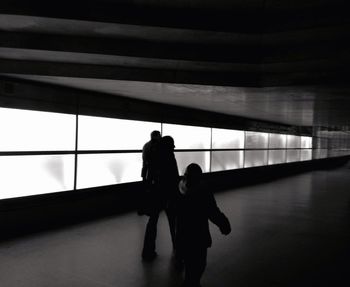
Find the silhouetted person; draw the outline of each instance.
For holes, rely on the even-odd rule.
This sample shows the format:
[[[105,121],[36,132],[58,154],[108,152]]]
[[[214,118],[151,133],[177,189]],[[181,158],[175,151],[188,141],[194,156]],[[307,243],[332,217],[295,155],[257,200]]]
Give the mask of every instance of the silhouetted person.
[[[214,197],[212,193],[201,186],[202,171],[199,165],[192,163],[187,167],[183,178],[179,184],[180,195],[177,201],[177,218],[176,241],[176,258],[177,262],[183,261],[185,269],[185,278],[183,286],[199,287],[201,277],[206,267],[207,253],[207,249],[212,245],[212,241],[209,229],[209,220],[218,226],[221,232],[226,235],[231,232],[230,224],[226,216],[220,210],[217,205]]]
[[[171,136],[164,136],[161,141],[160,150],[160,166],[159,183],[162,194],[164,198],[164,205],[167,217],[168,217],[172,243],[175,250],[175,232],[176,226],[175,221],[176,211],[175,207],[176,201],[179,195],[178,185],[180,180],[178,168],[174,152],[175,145],[174,140]]]
[[[151,139],[143,147],[142,154],[142,158],[143,162],[141,174],[143,182],[143,192],[138,199],[138,211],[137,209],[139,215],[150,215],[154,208],[153,205],[155,204],[154,200],[154,196],[156,187],[159,177],[159,148],[161,137],[161,135],[159,131],[156,130],[151,132]]]
[[[175,236],[175,208],[174,199],[178,193],[177,187],[179,180],[178,168],[174,154],[174,147],[175,147],[173,138],[169,136],[166,136],[161,139],[155,154],[155,162],[154,169],[157,176],[152,183],[152,201],[153,199],[152,209],[149,215],[149,219],[146,228],[142,257],[145,260],[152,260],[157,256],[156,249],[157,225],[160,212],[164,209],[168,218],[171,236],[174,248]]]
[[[159,131],[156,130],[151,132],[151,139],[143,146],[142,157],[143,163],[141,175],[142,178],[145,183],[150,184],[154,181],[156,181],[158,177],[157,172],[158,172],[157,163],[157,155],[159,147],[159,143],[161,139],[161,135]]]

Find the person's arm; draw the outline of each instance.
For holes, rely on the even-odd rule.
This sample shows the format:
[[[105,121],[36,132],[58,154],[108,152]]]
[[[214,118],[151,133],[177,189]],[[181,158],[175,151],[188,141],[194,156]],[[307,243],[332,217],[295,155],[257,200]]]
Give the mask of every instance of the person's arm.
[[[208,210],[209,220],[219,227],[220,230],[222,234],[227,235],[231,232],[231,228],[230,223],[227,217],[221,211],[217,205],[216,201],[212,193],[208,191],[207,195],[208,203]]]
[[[146,180],[147,170],[147,163],[146,152],[146,148],[147,144],[146,143],[143,147],[142,152],[142,163],[141,176],[144,182]]]

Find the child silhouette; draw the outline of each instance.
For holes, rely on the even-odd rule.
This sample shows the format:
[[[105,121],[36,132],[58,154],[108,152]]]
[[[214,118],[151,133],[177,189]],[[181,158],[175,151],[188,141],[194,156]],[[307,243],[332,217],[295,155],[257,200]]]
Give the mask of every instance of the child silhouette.
[[[183,262],[185,269],[185,278],[183,286],[199,287],[201,277],[206,267],[207,249],[211,246],[212,241],[209,229],[209,220],[219,227],[223,234],[228,235],[231,231],[230,223],[227,218],[220,210],[217,205],[214,197],[212,193],[201,186],[202,171],[199,165],[192,163],[187,167],[183,178],[179,184],[179,190],[180,192],[177,204],[176,248],[176,256],[177,264]]]

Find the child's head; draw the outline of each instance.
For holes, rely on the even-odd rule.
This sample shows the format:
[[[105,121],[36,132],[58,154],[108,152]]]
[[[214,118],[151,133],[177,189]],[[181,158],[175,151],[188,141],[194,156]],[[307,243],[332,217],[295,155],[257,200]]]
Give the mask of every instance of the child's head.
[[[202,174],[202,170],[200,166],[198,164],[192,163],[191,164],[187,166],[184,176],[184,178],[186,182],[187,187],[190,188],[197,186],[200,182]]]

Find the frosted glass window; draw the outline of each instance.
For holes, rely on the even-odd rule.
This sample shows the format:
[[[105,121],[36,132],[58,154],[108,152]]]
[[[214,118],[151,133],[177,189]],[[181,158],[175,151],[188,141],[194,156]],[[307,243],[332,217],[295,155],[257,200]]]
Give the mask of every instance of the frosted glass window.
[[[196,163],[201,167],[203,172],[209,172],[210,166],[210,152],[175,152],[175,155],[177,162],[179,173],[181,175],[183,175],[187,166],[191,163]]]
[[[287,135],[287,148],[300,148],[301,146],[301,137],[299,136],[291,135]]]
[[[216,171],[220,171],[233,169],[242,168],[243,166],[243,151],[213,151],[212,153],[211,170],[212,172]]]
[[[327,149],[328,147],[328,139],[326,138],[315,138],[315,145],[317,149]]]
[[[328,149],[329,145],[329,142],[330,140],[326,138],[321,138],[319,142],[319,147],[317,148],[324,149]]]
[[[74,155],[37,155],[33,156],[0,156],[0,172],[1,176],[0,185],[0,199],[26,196],[40,194],[56,192],[60,191],[73,190],[74,186]]]
[[[341,156],[346,154],[346,152],[342,150],[334,150],[330,149],[328,152],[327,158],[328,157],[334,157]]]
[[[233,149],[243,149],[244,147],[244,131],[233,130],[223,129],[212,129],[212,148],[215,149],[226,149],[224,148]]]
[[[291,162],[300,161],[301,155],[300,150],[287,150],[287,157],[286,162]]]
[[[161,130],[161,124],[159,123],[147,122],[100,117],[84,116],[79,116],[78,143],[78,149],[83,150],[140,150],[146,142],[150,140],[150,133],[154,130]]]
[[[247,131],[246,133],[246,137],[245,148],[259,148],[263,149],[268,148],[268,133],[253,132]]]
[[[267,151],[265,150],[257,150],[255,151],[245,151],[244,160],[244,167],[251,167],[258,166],[267,165]]]
[[[312,148],[312,137],[303,137],[305,136],[301,137],[301,148]]]
[[[77,188],[84,188],[116,184],[137,181],[141,181],[142,153],[121,153],[119,154],[86,154],[78,156],[77,183]]]
[[[210,149],[211,143],[211,129],[209,128],[191,126],[179,125],[167,124],[163,124],[163,136],[168,135],[173,137],[175,143],[176,149]]]
[[[311,160],[312,158],[312,150],[301,150],[301,159],[302,161],[307,160]]]
[[[60,150],[75,150],[75,119],[76,121],[75,115],[65,114],[59,113],[43,112],[27,110],[0,108],[0,133],[1,137],[0,144],[0,151],[37,151]]]
[[[273,149],[274,148],[286,148],[287,136],[288,135],[282,134],[276,134],[270,133],[269,136],[269,148]]]
[[[349,154],[349,151],[347,150],[329,150],[328,155],[328,157],[331,157],[344,156]]]
[[[269,150],[268,154],[269,160],[268,158],[268,163],[269,165],[274,164],[278,164],[287,162],[286,161],[286,150]]]
[[[313,152],[313,159],[319,159],[324,158],[328,156],[328,150],[326,149],[314,149]]]

